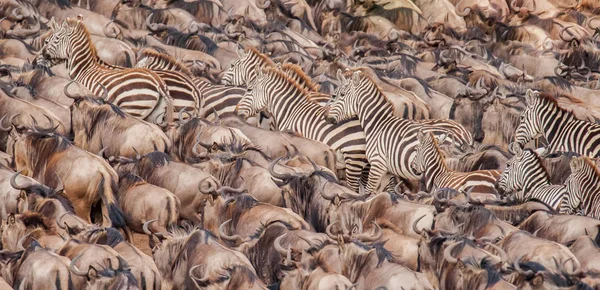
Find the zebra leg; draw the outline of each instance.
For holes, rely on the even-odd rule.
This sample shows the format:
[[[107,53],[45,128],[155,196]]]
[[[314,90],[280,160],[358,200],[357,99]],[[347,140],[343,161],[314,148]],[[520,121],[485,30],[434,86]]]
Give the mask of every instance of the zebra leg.
[[[356,166],[356,165],[347,163],[346,166],[346,184],[348,187],[356,192],[358,192],[359,188],[359,182],[361,178],[362,170],[362,168]]]
[[[375,193],[382,179],[388,171],[386,166],[382,162],[376,161],[372,162],[371,163],[371,168],[369,172],[369,176],[367,185],[366,190],[367,194]]]

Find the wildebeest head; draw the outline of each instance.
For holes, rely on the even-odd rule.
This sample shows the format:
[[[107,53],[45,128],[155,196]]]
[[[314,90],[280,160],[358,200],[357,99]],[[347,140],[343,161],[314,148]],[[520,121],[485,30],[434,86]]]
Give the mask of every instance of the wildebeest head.
[[[94,266],[90,265],[87,271],[78,269],[75,264],[81,256],[81,254],[72,260],[70,266],[71,273],[75,274],[75,275],[87,277],[88,281],[87,289],[94,289],[101,290],[99,289],[118,290],[138,290],[139,288],[136,280],[130,271],[130,267],[127,263],[121,256],[117,256],[118,264],[116,268],[112,266],[112,260],[108,258],[108,266],[103,269],[96,269]]]
[[[534,289],[566,289],[589,290],[594,289],[580,280],[580,274],[569,273],[565,272],[555,272],[545,268],[544,266],[539,263],[532,261],[522,261],[522,257],[515,259],[513,266],[518,276],[512,279],[513,284],[517,285],[521,289],[533,290]]]

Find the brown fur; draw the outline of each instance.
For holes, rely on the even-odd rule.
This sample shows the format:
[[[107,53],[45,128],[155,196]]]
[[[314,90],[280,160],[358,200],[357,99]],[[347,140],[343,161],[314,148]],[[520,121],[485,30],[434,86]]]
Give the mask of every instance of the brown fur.
[[[311,77],[304,73],[303,69],[299,66],[295,64],[289,63],[284,63],[281,68],[281,70],[286,71],[290,71],[298,76],[304,83],[308,90],[315,92],[317,92],[320,90],[320,86],[318,84],[314,83]]]

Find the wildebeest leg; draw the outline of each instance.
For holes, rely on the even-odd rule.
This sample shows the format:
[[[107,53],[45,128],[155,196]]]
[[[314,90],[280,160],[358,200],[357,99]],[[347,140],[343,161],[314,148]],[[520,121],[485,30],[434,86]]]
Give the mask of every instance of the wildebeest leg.
[[[128,226],[123,229],[125,236],[126,240],[130,243],[133,243],[133,234],[130,228]]]
[[[75,211],[75,214],[81,218],[88,223],[91,224],[91,204],[86,201],[85,199],[80,199],[82,200],[77,200],[73,202],[73,206]]]

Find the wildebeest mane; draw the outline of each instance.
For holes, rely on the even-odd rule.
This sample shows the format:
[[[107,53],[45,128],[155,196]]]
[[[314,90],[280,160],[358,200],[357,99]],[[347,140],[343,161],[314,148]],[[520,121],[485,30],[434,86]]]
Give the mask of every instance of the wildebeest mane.
[[[146,182],[144,179],[137,175],[133,174],[129,172],[124,172],[120,174],[119,175],[119,191],[122,192],[126,191],[132,187],[144,184],[146,184]]]
[[[491,263],[491,262],[488,256],[478,261],[475,257],[469,256],[461,259],[462,262],[465,266],[483,270],[486,272],[487,279],[486,284],[486,289],[491,287],[501,280],[502,278],[499,272],[495,269],[495,265]],[[477,289],[481,284],[481,279],[483,278],[480,274],[475,277],[471,277],[466,284],[466,289]]]
[[[118,134],[129,128],[128,127],[120,125],[127,116],[119,107],[111,103],[95,97],[85,97],[77,101],[83,101],[93,103],[100,106],[94,106],[86,110],[84,117],[87,121],[88,125],[86,129],[86,137],[90,140],[96,133],[104,128],[108,127],[113,129],[114,134]]]
[[[54,232],[56,231],[55,227],[52,222],[41,214],[36,212],[26,212],[21,215],[19,219],[22,221],[26,228],[32,229],[39,228],[43,229],[45,231],[50,231]]]
[[[376,254],[378,259],[377,267],[380,267],[383,263],[383,262],[387,261],[389,262],[393,260],[393,256],[389,250],[385,249],[384,244],[386,242],[377,242],[370,245],[367,245],[359,241],[355,240],[351,242],[360,248],[366,251],[371,251],[369,250],[375,249]]]
[[[242,194],[237,196],[230,198],[224,203],[221,216],[225,216],[227,220],[228,219],[232,219],[231,225],[236,226],[242,214],[248,210],[251,209],[259,203],[255,198],[246,194]]]
[[[488,210],[492,211],[495,216],[501,220],[506,222],[514,226],[518,226],[532,214],[536,211],[530,212],[520,204],[508,208],[508,204],[504,204],[502,205],[484,205]],[[558,214],[555,210],[546,204],[544,203],[540,203],[547,207],[546,211],[552,214]]]
[[[26,153],[30,168],[33,169],[32,176],[39,176],[41,172],[45,171],[46,168],[46,164],[52,156],[68,149],[74,145],[65,137],[54,133],[38,132],[27,132],[24,137],[27,148]]]

